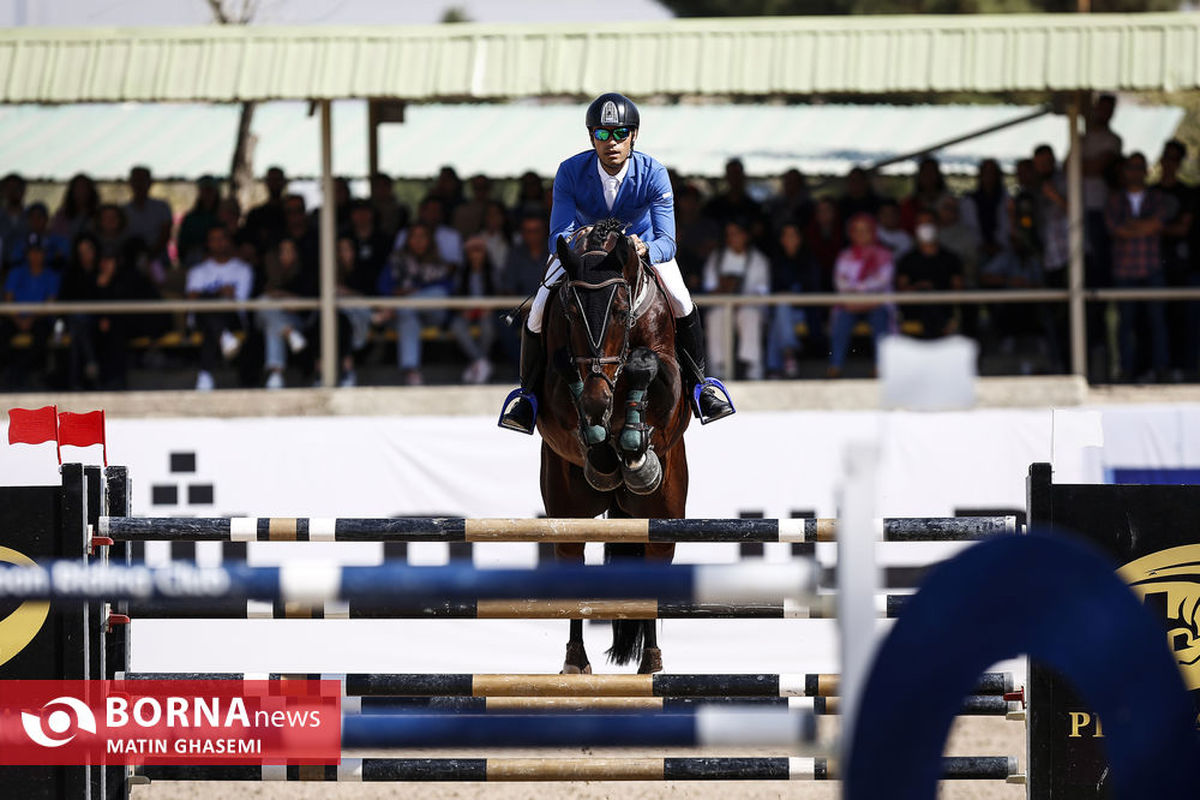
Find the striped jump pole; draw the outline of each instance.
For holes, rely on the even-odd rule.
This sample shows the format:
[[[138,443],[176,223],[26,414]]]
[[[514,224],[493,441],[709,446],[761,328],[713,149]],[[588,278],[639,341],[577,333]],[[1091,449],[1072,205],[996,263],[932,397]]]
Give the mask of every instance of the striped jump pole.
[[[339,602],[308,604],[254,601],[213,601],[198,607],[181,609],[172,603],[134,602],[129,604],[128,615],[134,619],[418,619],[598,619],[836,619],[834,595],[821,595],[808,602],[786,600],[778,603],[715,604],[648,600],[491,600],[379,604],[362,605]],[[908,596],[899,594],[877,597],[877,612],[881,617],[896,618]]]
[[[362,782],[524,782],[547,781],[698,781],[777,780],[824,781],[840,779],[834,759],[786,757],[740,758],[667,757],[663,758],[587,758],[553,759],[507,758],[456,758],[434,759],[410,758],[345,758],[336,766],[137,766],[132,783],[163,781],[265,781]],[[942,761],[942,780],[1005,780],[1018,774],[1017,758],[1004,756],[944,757]]]
[[[588,747],[592,746],[723,747],[795,746],[816,741],[815,717],[810,713],[771,709],[744,709],[736,707],[701,707],[682,713],[601,714],[557,713],[496,715],[398,714],[349,715],[342,718],[342,748],[473,747]]]
[[[804,543],[836,541],[837,519],[663,519],[477,518],[310,518],[300,517],[166,518],[100,517],[98,534],[118,540],[218,541],[434,542],[622,542],[626,543],[739,542],[779,542]],[[885,541],[945,541],[978,539],[1017,531],[1015,516],[982,516],[972,517],[885,518],[877,521],[879,537]]]
[[[731,706],[784,709],[807,712],[819,716],[839,715],[841,711],[840,697],[519,697],[446,697],[348,696],[342,699],[342,712],[347,715],[412,713],[495,714],[545,712],[660,712],[665,713],[688,712],[704,706]],[[1003,716],[1020,709],[1020,702],[1006,700],[1002,695],[972,695],[964,698],[960,716]]]
[[[594,697],[830,697],[839,695],[839,675],[835,673],[757,674],[596,674],[574,675],[540,674],[483,674],[353,673],[347,674],[118,672],[117,680],[240,680],[244,681],[337,680],[342,683],[344,696],[472,697],[561,697],[565,698]],[[982,673],[971,694],[995,696],[1014,691],[1014,681],[1011,673]]]
[[[548,566],[535,569],[476,569],[470,566],[418,567],[391,564],[369,567],[340,566],[321,562],[301,562],[275,567],[250,567],[239,563],[206,568],[180,562],[161,568],[110,563],[85,564],[77,561],[58,561],[36,566],[0,565],[0,600],[106,601],[135,600],[194,606],[216,599],[231,602],[254,600],[312,604],[340,601],[365,604],[422,603],[433,597],[449,600],[478,599],[547,599],[584,596],[603,600],[651,595],[660,599],[702,603],[754,603],[815,596],[820,569],[811,558],[783,564],[689,565],[664,566],[633,562],[598,566]]]

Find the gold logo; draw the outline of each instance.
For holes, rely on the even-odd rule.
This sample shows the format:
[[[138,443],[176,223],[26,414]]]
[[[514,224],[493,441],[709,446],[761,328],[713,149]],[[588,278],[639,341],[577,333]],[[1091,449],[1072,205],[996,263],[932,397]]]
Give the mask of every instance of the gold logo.
[[[48,615],[50,604],[45,601],[29,601],[22,603],[13,613],[0,621],[0,666],[21,652],[36,636],[42,627]],[[5,547],[0,547],[0,562],[20,566],[37,566],[34,561],[18,551]]]
[[[1164,615],[1168,633],[1168,642],[1183,674],[1188,690],[1200,689],[1200,543],[1161,550],[1128,563],[1117,572],[1131,587],[1149,608]]]

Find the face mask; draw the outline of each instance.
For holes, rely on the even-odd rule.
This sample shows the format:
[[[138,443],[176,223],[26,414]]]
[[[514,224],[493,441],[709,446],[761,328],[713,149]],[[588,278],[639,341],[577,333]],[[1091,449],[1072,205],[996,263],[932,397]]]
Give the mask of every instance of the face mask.
[[[937,226],[931,223],[922,223],[917,226],[915,231],[917,240],[921,243],[926,244],[935,242],[937,238]]]

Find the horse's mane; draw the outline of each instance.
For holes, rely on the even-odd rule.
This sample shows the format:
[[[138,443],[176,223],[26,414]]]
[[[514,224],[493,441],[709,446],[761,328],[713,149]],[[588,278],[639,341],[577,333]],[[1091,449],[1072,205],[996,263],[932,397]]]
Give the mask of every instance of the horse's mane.
[[[585,242],[586,248],[590,250],[603,248],[611,234],[615,234],[619,236],[625,236],[626,223],[619,219],[611,217],[600,220],[593,224]]]

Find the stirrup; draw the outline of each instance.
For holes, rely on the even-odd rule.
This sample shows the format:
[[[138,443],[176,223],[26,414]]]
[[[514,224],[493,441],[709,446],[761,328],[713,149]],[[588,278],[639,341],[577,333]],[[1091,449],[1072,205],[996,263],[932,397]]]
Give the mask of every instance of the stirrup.
[[[531,435],[534,433],[539,406],[536,395],[531,391],[519,386],[508,394],[502,406],[502,411],[498,421],[498,427]],[[520,408],[519,404],[522,400],[530,404],[532,412],[527,425],[521,420],[513,418],[514,412]]]
[[[727,389],[719,379],[711,377],[706,377],[697,384],[693,391],[693,409],[696,416],[700,421],[702,425],[721,419],[736,413],[731,397]],[[704,390],[710,387],[719,391],[728,405],[728,411],[709,417],[704,415],[701,408],[700,398]]]

